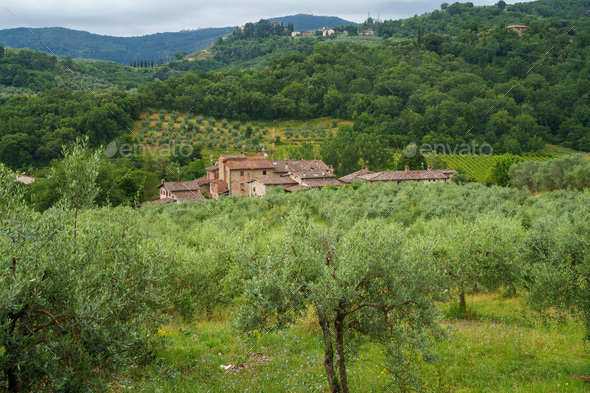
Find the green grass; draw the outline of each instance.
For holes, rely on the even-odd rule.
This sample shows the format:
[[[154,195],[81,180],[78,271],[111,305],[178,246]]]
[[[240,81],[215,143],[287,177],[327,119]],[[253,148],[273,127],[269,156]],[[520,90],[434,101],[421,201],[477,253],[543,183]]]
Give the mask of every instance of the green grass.
[[[590,365],[587,361],[587,346],[582,325],[566,317],[545,319],[527,309],[520,297],[506,298],[499,294],[478,294],[466,298],[473,317],[467,320],[454,319],[448,316],[452,304],[443,304],[439,307],[446,317],[442,323],[450,329],[448,339],[438,344],[439,361],[423,365],[422,385],[427,392],[587,392],[590,387],[581,377],[590,375]],[[286,392],[328,392],[322,361],[322,345],[319,332],[311,316],[303,319],[289,329],[279,332],[253,332],[252,338],[242,337],[231,329],[234,312],[227,310],[210,322],[199,320],[189,324],[177,322],[164,327],[160,333],[170,341],[170,347],[160,353],[161,364],[146,375],[128,376],[122,378],[119,384],[134,387],[136,391],[155,392]],[[391,377],[385,369],[382,355],[376,347],[363,347],[348,364],[351,392],[385,392]],[[112,392],[125,391],[129,389],[113,386]],[[225,371],[219,366],[232,364],[232,369]]]

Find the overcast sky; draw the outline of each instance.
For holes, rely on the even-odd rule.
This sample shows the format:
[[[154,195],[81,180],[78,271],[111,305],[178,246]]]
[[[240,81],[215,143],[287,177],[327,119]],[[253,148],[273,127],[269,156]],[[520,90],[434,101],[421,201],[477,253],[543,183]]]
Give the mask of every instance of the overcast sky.
[[[100,34],[120,36],[130,36],[211,27],[234,26],[269,18],[302,13],[336,16],[355,22],[363,22],[369,14],[374,18],[379,15],[382,20],[404,18],[438,9],[445,0],[356,0],[352,1],[332,0],[315,1],[287,0],[251,0],[247,1],[235,0],[122,0],[0,0],[0,29],[16,27],[65,27]],[[498,0],[471,0],[476,5],[494,5]],[[509,4],[518,2],[514,0],[507,0]],[[446,0],[450,5],[455,1]]]

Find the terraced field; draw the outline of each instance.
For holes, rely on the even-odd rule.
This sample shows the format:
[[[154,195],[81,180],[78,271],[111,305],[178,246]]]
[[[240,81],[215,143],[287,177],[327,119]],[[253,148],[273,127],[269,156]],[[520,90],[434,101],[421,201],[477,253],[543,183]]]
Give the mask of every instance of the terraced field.
[[[298,120],[241,122],[224,119],[207,118],[199,115],[185,114],[175,112],[159,111],[151,109],[141,113],[140,118],[135,122],[134,131],[134,136],[140,144],[151,147],[199,143],[204,149],[204,153],[213,155],[243,151],[252,153],[263,149],[272,156],[276,155],[280,159],[285,153],[285,146],[306,142],[316,144],[335,135],[339,125],[352,123],[328,118],[321,118],[305,121]]]

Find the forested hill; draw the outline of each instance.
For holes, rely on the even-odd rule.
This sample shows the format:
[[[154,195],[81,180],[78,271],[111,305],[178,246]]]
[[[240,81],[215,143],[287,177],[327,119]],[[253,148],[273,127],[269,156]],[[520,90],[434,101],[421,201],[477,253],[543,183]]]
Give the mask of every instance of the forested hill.
[[[185,51],[190,53],[207,47],[219,36],[230,33],[236,27],[211,28],[170,33],[161,33],[136,37],[117,37],[93,34],[85,31],[80,31],[57,27],[47,28],[22,28],[0,30],[0,43],[8,47],[32,49],[47,52],[49,47],[52,53],[58,56],[69,56],[73,58],[107,60],[129,65],[130,61],[168,59],[177,51]]]
[[[51,53],[60,56],[69,56],[73,58],[108,60],[127,65],[132,61],[147,60],[156,62],[161,59],[170,59],[177,52],[184,52],[191,53],[206,48],[220,36],[230,34],[236,27],[209,28],[176,32],[160,33],[135,37],[118,37],[94,34],[87,32],[58,27],[49,28],[19,28],[0,30],[0,44],[8,47],[32,49]],[[272,19],[294,24],[296,29],[314,29],[352,23],[337,17],[306,15],[295,15]]]
[[[408,37],[417,37],[419,29],[421,34],[435,33],[454,36],[460,34],[461,30],[467,26],[474,26],[484,29],[496,28],[514,24],[527,25],[534,32],[539,32],[551,21],[557,28],[566,25],[580,27],[584,26],[588,27],[589,20],[587,12],[590,8],[590,0],[539,0],[538,1],[526,2],[509,5],[502,1],[490,6],[474,6],[472,2],[461,3],[457,2],[452,4],[443,3],[440,10],[434,10],[419,16],[417,15],[411,18],[398,20],[388,20],[380,24],[366,23],[361,28],[374,28],[376,33],[384,38],[393,37],[401,38]]]

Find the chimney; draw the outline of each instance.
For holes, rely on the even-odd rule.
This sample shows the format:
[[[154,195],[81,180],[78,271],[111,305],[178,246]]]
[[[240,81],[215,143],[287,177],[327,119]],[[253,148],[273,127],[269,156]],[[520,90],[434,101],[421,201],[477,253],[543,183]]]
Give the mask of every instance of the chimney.
[[[161,180],[162,185],[165,181],[165,179],[161,179]]]
[[[427,170],[430,171],[431,171],[432,167],[431,169],[431,166],[427,166]]]
[[[305,157],[302,157],[301,160],[304,161],[305,161]]]
[[[369,167],[367,164],[365,167],[366,172],[367,171],[369,171]]]
[[[409,166],[406,166],[405,169],[405,173],[408,174],[409,174],[410,171]]]

